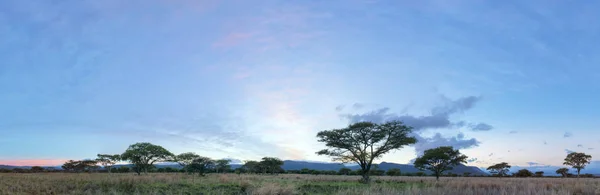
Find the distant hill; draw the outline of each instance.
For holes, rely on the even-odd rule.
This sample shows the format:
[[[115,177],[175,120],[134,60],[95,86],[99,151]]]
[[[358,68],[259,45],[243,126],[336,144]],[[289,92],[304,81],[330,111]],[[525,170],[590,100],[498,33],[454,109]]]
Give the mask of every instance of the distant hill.
[[[346,166],[340,163],[313,162],[305,161],[285,160],[282,168],[285,170],[295,170],[308,169],[326,171],[337,171],[345,167],[355,170],[361,169],[358,165]],[[402,173],[416,173],[421,171],[417,169],[412,165],[391,163],[385,162],[378,164],[380,170],[388,170],[394,168],[400,169]],[[489,174],[476,167],[471,166],[459,165],[454,168],[450,173],[462,174],[469,171],[472,175],[487,175]],[[174,163],[162,163],[154,165],[158,168],[164,168],[169,167],[178,169],[183,168],[179,165]],[[19,168],[28,169],[32,166],[22,166],[0,165],[0,169],[10,169]],[[124,166],[131,167],[134,165],[128,164],[122,164],[113,166],[116,168]],[[231,168],[234,169],[238,168],[242,166],[241,164],[231,164]],[[43,168],[47,168],[51,167],[55,169],[61,169],[61,166],[46,166]],[[429,174],[429,171],[422,171]]]
[[[406,164],[399,164],[393,163],[383,162],[379,164],[378,165],[380,170],[384,170],[386,171],[390,169],[396,168],[401,170],[402,173],[411,173],[424,172],[428,174],[432,174],[431,173],[430,171],[422,171],[416,168],[412,165]],[[489,174],[476,167],[472,166],[468,166],[461,164],[459,165],[454,167],[453,170],[445,172],[446,173],[453,173],[462,175],[464,173],[471,173],[471,175],[489,175]],[[357,165],[353,166],[349,166],[350,169],[357,170],[361,168]]]

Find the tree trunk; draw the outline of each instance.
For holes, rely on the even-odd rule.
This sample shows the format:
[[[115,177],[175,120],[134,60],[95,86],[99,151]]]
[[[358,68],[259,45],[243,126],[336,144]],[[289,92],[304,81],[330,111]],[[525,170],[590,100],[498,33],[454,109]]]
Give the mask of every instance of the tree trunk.
[[[366,173],[363,172],[361,180],[361,183],[368,184],[370,183],[370,180],[368,172]]]
[[[436,181],[440,181],[439,180],[440,173],[435,172],[437,173],[435,173],[436,179]]]
[[[580,169],[577,169],[577,178],[581,177],[580,176]]]

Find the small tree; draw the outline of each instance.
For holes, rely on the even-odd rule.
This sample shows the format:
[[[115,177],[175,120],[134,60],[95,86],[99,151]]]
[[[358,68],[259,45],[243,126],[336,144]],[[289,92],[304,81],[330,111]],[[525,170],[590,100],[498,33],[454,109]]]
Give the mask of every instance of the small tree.
[[[414,165],[417,168],[424,170],[426,169],[432,171],[436,177],[436,180],[439,180],[439,176],[445,171],[454,169],[452,167],[458,165],[461,163],[466,163],[467,156],[460,153],[459,150],[455,150],[450,146],[444,146],[436,148],[426,150],[423,155],[415,160]]]
[[[40,172],[44,172],[45,169],[42,167],[38,166],[34,166],[30,168],[32,170],[30,171],[36,173]]]
[[[362,183],[370,183],[369,173],[374,160],[391,151],[402,148],[404,146],[416,143],[416,138],[408,136],[411,132],[412,128],[404,125],[401,121],[391,121],[381,124],[377,124],[370,122],[361,122],[352,124],[345,128],[341,129],[335,129],[322,131],[317,134],[318,142],[324,142],[328,148],[317,152],[318,155],[324,155],[331,156],[334,161],[340,161],[345,163],[350,162],[355,162],[359,164],[362,172]]]
[[[214,166],[214,161],[207,157],[202,157],[202,156],[193,160],[189,167],[192,172],[197,172],[200,176],[204,176],[204,172],[205,174],[210,168]]]
[[[401,170],[397,168],[394,168],[387,170],[386,175],[391,176],[400,176],[401,174]]]
[[[120,160],[120,155],[116,154],[117,155],[102,154],[98,154],[97,157],[96,161],[101,164],[104,168],[108,170],[109,173],[111,173],[111,167],[115,164]]]
[[[516,177],[529,177],[533,176],[533,173],[530,171],[526,169],[522,169],[520,170],[516,173],[515,174]]]
[[[534,173],[536,177],[543,177],[544,173],[543,171],[538,171]]]
[[[573,153],[568,154],[566,158],[564,160],[566,161],[562,164],[572,166],[573,168],[577,170],[577,177],[581,176],[580,175],[580,170],[585,168],[586,165],[589,164],[593,156],[582,153],[573,152]]]
[[[472,174],[469,172],[464,172],[463,175],[464,177],[468,177]]]
[[[192,163],[194,159],[199,158],[200,156],[192,152],[188,152],[186,153],[182,153],[178,155],[177,155],[171,160],[174,162],[178,163],[182,168],[185,172],[188,172],[188,166]]]
[[[569,171],[569,169],[567,168],[558,168],[560,169],[556,170],[556,173],[562,175],[563,177],[567,177],[567,175]]]
[[[496,174],[500,177],[506,176],[508,174],[509,170],[511,167],[508,163],[504,162],[497,164],[491,166],[487,168],[487,170],[494,174]]]
[[[153,167],[155,162],[168,161],[172,161],[174,155],[170,152],[161,146],[160,146],[145,142],[137,143],[129,146],[129,147],[121,156],[123,160],[127,160],[134,164],[135,170],[139,176],[142,171],[146,173]]]
[[[223,173],[228,171],[232,168],[231,167],[229,164],[231,160],[227,159],[221,159],[216,161],[215,160],[216,166],[216,171],[217,173],[221,172]]]
[[[338,172],[338,174],[343,175],[349,175],[352,171],[351,169],[347,168],[341,168]]]

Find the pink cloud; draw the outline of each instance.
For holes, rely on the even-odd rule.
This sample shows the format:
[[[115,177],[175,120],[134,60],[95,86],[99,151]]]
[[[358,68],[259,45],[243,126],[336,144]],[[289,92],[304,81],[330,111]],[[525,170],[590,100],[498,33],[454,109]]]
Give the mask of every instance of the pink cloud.
[[[60,165],[69,160],[59,159],[9,159],[11,160],[5,159],[0,159],[0,165],[4,165],[23,166],[55,166]]]

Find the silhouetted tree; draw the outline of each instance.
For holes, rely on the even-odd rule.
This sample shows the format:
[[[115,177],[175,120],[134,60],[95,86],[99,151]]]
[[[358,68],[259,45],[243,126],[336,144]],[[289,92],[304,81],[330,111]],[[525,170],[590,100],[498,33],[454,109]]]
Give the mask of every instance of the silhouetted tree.
[[[496,174],[500,177],[506,176],[508,174],[509,170],[511,167],[508,163],[504,162],[497,164],[491,166],[487,168],[487,170],[494,174]]]
[[[568,154],[566,158],[563,160],[566,161],[562,164],[572,166],[573,168],[577,170],[577,176],[578,178],[580,174],[580,170],[585,168],[586,165],[589,164],[593,156],[582,153],[573,152],[573,153]]]
[[[283,164],[283,161],[278,158],[272,157],[263,157],[261,162],[259,164],[264,173],[270,172],[268,173],[274,174],[278,172]]]
[[[37,173],[40,172],[44,172],[45,169],[42,167],[38,166],[34,166],[30,168],[31,172]]]
[[[569,171],[569,169],[567,168],[558,168],[560,169],[556,170],[556,173],[562,175],[563,177],[567,177],[567,175]]]
[[[256,161],[245,161],[245,163],[242,167],[246,172],[253,173],[261,173],[262,171],[260,165],[260,163]]]
[[[121,155],[121,159],[130,161],[135,166],[135,170],[139,176],[142,171],[146,173],[152,168],[155,162],[168,161],[172,161],[174,155],[170,152],[161,146],[160,146],[145,142],[137,143],[129,146],[129,148]]]
[[[445,171],[454,169],[452,167],[458,165],[461,163],[466,163],[467,156],[460,153],[459,150],[454,150],[453,147],[447,146],[443,146],[438,148],[430,149],[426,150],[422,156],[417,158],[414,163],[414,166],[419,169],[424,170],[426,169],[432,171],[436,177],[436,180],[439,180],[439,176]]]
[[[543,177],[544,173],[543,171],[538,171],[533,174],[537,177]]]
[[[111,173],[111,167],[119,161],[120,161],[121,156],[117,154],[116,155],[102,154],[98,154],[97,157],[96,161],[101,164],[104,168],[108,170],[109,173]]]
[[[516,172],[518,173],[515,173],[515,176],[518,177],[529,177],[533,176],[533,173],[530,171],[526,169],[522,169]]]
[[[416,143],[416,139],[409,136],[412,128],[404,125],[401,121],[391,121],[381,124],[377,124],[370,122],[361,122],[352,124],[345,128],[341,129],[335,129],[322,131],[317,134],[318,142],[324,142],[328,148],[317,152],[317,154],[331,156],[334,161],[340,161],[345,163],[350,162],[354,162],[358,163],[362,171],[362,183],[370,183],[369,174],[373,160],[382,157],[382,155],[396,149],[400,149],[404,146]]]

